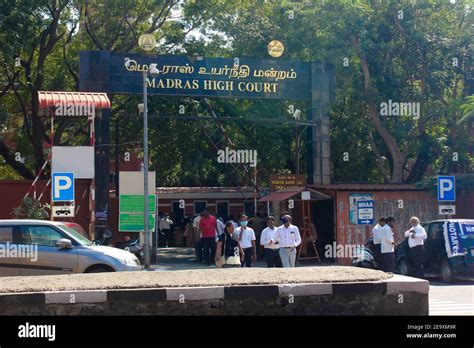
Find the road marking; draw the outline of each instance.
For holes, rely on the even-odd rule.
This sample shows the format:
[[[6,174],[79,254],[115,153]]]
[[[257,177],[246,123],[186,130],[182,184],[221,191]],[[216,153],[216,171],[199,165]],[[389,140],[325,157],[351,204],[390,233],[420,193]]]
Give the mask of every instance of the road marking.
[[[474,315],[474,303],[470,302],[462,302],[446,301],[434,299],[429,300],[429,311],[430,315],[470,315],[470,316]]]

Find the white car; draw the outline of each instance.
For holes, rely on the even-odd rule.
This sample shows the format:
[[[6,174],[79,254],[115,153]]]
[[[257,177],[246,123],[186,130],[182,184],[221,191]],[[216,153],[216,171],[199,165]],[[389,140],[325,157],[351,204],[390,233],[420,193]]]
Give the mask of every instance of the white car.
[[[39,220],[0,220],[0,276],[39,275],[125,271],[139,271],[143,268],[139,260],[134,254],[121,249],[93,244],[90,240],[62,222]]]

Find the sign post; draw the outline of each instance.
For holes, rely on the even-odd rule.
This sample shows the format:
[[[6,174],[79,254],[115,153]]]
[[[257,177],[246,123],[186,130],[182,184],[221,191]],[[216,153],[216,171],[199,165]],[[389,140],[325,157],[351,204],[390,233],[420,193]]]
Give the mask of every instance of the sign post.
[[[360,200],[362,201],[357,201],[357,224],[360,225],[372,225],[374,222],[374,201],[372,200]]]
[[[54,217],[65,216],[70,217],[74,217],[74,198],[75,194],[74,189],[74,172],[53,172],[51,180],[51,203],[52,201],[51,210],[51,220],[54,220]],[[68,202],[71,204],[68,206],[52,206],[56,202]]]
[[[438,201],[439,215],[456,215],[456,208],[455,203],[456,199],[455,176],[437,176],[437,195]]]

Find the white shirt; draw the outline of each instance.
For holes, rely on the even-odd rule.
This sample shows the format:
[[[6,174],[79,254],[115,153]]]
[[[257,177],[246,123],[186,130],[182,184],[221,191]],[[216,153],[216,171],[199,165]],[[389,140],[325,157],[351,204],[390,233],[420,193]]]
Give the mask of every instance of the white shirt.
[[[220,236],[224,231],[225,227],[224,223],[221,220],[217,219],[217,235]]]
[[[424,240],[427,239],[427,235],[425,229],[419,224],[416,225],[409,230],[405,232],[404,236],[409,238],[408,239],[408,243],[410,248],[412,248],[419,245],[423,245],[424,244]],[[413,231],[414,233],[415,231],[414,238],[411,237]]]
[[[294,225],[290,224],[287,228],[284,224],[278,227],[274,238],[274,242],[279,241],[279,248],[297,247],[301,243],[301,239],[298,227]]]
[[[242,249],[248,248],[252,247],[252,241],[256,240],[255,234],[253,229],[249,227],[247,227],[244,229],[241,228],[243,227],[239,227],[234,230],[234,231],[238,236]],[[242,238],[239,237],[241,237],[241,233],[243,233]]]
[[[388,224],[386,224],[380,229],[379,234],[380,232],[381,246],[381,253],[387,253],[394,252],[394,245],[391,243],[394,242],[394,239],[392,230]]]
[[[173,221],[171,219],[167,218],[162,218],[160,221],[160,228],[161,230],[166,229],[170,229],[170,228],[173,223]]]
[[[380,234],[381,234],[380,230],[382,229],[382,225],[381,227],[380,224],[377,223],[374,227],[372,231],[373,241],[374,244],[381,244],[381,238]]]
[[[270,227],[266,227],[261,233],[260,244],[265,247],[263,248],[273,249],[277,249],[279,248],[279,244],[275,244],[269,245],[269,240],[274,240],[277,229],[278,228],[274,226],[272,230]]]
[[[201,216],[199,215],[195,217],[193,221],[193,227],[197,229],[199,228],[199,223]]]

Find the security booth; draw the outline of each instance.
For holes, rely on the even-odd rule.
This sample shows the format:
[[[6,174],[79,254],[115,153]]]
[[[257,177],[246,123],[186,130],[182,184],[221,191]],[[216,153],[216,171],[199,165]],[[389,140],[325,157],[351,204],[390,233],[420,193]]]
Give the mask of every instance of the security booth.
[[[322,256],[321,242],[325,243],[328,238],[333,238],[333,229],[320,230],[316,227],[318,222],[315,218],[314,203],[321,201],[331,201],[331,196],[306,186],[300,187],[295,186],[282,189],[271,193],[261,198],[259,202],[266,202],[268,214],[274,215],[278,224],[280,215],[284,212],[288,212],[292,217],[292,223],[299,227],[302,243],[298,250],[297,257],[298,260],[311,259],[321,260]]]
[[[51,176],[44,189],[51,187],[51,219],[73,219],[80,210],[85,208],[74,203],[79,199],[78,192],[74,190],[76,181],[87,181],[89,186],[88,194],[89,198],[88,226],[83,226],[88,232],[91,239],[96,239],[96,229],[105,229],[107,219],[106,212],[108,203],[96,200],[96,186],[108,188],[108,181],[104,182],[96,175],[98,164],[103,149],[97,147],[95,132],[96,127],[104,114],[110,112],[110,101],[106,93],[50,91],[38,91],[38,104],[40,111],[40,116],[50,118],[50,138],[51,150],[44,165],[29,190],[36,191],[35,186],[39,177],[43,175],[45,168],[49,163],[51,170]],[[86,128],[90,138],[79,146],[61,146],[61,139],[55,136],[55,126],[64,128],[66,124],[83,120],[87,118]],[[79,194],[86,195],[85,191]]]

